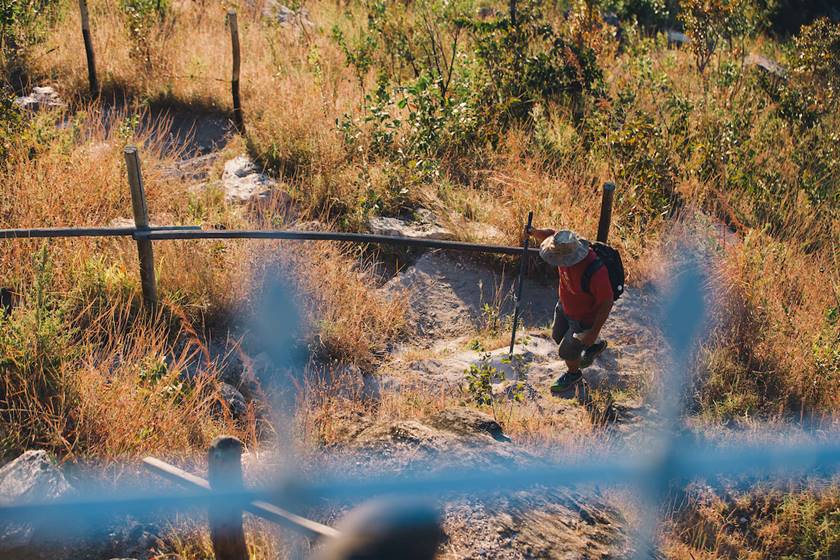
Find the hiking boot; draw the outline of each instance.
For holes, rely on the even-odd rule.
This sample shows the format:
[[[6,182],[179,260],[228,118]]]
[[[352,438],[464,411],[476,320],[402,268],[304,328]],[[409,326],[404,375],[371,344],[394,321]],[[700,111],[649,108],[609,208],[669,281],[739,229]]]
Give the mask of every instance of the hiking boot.
[[[560,394],[572,387],[582,379],[582,374],[579,370],[575,372],[567,372],[559,378],[555,382],[550,388],[551,394],[555,395]]]
[[[608,345],[606,340],[600,340],[588,347],[583,353],[580,364],[581,369],[591,366],[595,358],[599,355],[606,349]]]

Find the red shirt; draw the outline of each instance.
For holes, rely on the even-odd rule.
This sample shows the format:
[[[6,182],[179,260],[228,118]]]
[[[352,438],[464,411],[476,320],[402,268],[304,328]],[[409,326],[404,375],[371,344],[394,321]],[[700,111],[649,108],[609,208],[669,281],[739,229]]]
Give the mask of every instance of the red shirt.
[[[587,256],[580,262],[570,267],[558,267],[559,273],[559,297],[564,312],[567,317],[588,325],[592,325],[597,307],[605,301],[613,301],[613,292],[606,266],[601,266],[590,279],[589,292],[584,292],[582,288],[582,276],[589,264],[597,258],[591,247]]]

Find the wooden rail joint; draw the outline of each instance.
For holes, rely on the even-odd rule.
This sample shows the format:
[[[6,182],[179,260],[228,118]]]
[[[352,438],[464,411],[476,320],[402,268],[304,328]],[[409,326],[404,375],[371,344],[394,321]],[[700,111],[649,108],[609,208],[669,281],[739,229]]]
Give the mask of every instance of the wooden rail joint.
[[[136,146],[127,146],[124,151],[132,202],[133,213],[137,232],[150,232],[148,211],[138,152]],[[141,287],[144,303],[149,311],[154,310],[158,302],[152,243],[150,239],[136,237],[140,270]]]

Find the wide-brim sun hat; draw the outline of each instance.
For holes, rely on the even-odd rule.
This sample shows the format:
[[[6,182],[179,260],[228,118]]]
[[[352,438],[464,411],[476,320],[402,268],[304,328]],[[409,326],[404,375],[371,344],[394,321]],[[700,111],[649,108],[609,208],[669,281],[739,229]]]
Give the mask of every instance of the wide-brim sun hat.
[[[543,260],[552,265],[560,267],[570,267],[582,261],[588,255],[589,249],[589,242],[581,238],[574,231],[566,230],[560,230],[553,235],[547,238],[541,243],[540,250],[540,255]]]

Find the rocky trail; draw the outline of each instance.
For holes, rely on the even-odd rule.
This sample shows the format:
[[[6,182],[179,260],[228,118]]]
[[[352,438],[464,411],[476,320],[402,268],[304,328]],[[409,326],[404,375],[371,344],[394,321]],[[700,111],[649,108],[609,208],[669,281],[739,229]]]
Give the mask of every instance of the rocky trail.
[[[488,321],[488,314],[505,325],[496,339],[505,340],[510,336],[505,318],[509,318],[512,306],[511,287],[512,278],[505,278],[504,272],[467,257],[429,251],[382,288],[387,291],[399,287],[410,292],[411,317],[417,336],[394,352],[378,372],[380,376],[395,378],[402,385],[457,390],[464,382],[464,374],[472,366],[485,365],[492,369],[493,395],[505,395],[515,385],[524,397],[543,410],[570,410],[548,393],[548,386],[566,369],[549,334],[556,298],[556,280],[527,277],[521,305],[523,326],[518,333],[513,362],[508,359],[508,345],[485,349],[475,335]],[[633,424],[651,411],[642,398],[648,385],[655,378],[657,364],[663,364],[666,356],[660,333],[655,328],[656,309],[653,294],[632,286],[616,304],[602,334],[611,345],[585,372],[586,389],[573,392],[566,396],[586,405],[591,395],[582,394],[588,391],[613,392],[621,398],[613,404],[621,413],[616,419],[619,425]]]
[[[656,364],[664,363],[662,336],[654,329],[655,305],[652,295],[631,287],[617,304],[603,332],[611,346],[585,373],[586,385],[570,392],[567,399],[552,397],[547,388],[566,369],[548,332],[556,299],[556,281],[527,278],[522,303],[523,325],[514,350],[514,362],[508,361],[508,344],[495,348],[476,348],[475,332],[487,324],[485,303],[498,306],[502,318],[510,312],[511,300],[498,295],[510,293],[510,279],[489,265],[458,255],[428,252],[400,273],[382,289],[408,288],[416,336],[395,351],[377,372],[385,387],[471,397],[462,390],[469,367],[490,366],[493,398],[503,402],[518,398],[525,413],[550,420],[569,432],[563,436],[572,439],[583,423],[598,423],[596,431],[581,434],[592,446],[613,445],[618,448],[648,434],[657,427],[656,412],[645,400],[645,390],[656,375]],[[579,494],[545,488],[492,500],[466,500],[446,505],[447,558],[602,558],[626,556],[629,544],[626,522],[617,508],[595,492]],[[438,457],[450,464],[483,465],[499,460],[527,463],[552,452],[509,439],[493,417],[468,408],[450,409],[422,421],[372,423],[348,439],[365,450],[386,449],[391,457],[397,448],[405,458]]]

